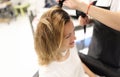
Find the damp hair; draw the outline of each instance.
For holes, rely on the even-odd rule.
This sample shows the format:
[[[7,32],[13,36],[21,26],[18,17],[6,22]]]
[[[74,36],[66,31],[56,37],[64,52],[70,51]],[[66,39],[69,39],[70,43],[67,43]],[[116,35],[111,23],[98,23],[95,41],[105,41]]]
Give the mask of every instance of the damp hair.
[[[59,56],[58,57],[61,55],[57,53],[59,52],[56,52],[57,49],[61,47],[62,42],[63,38],[63,32],[65,24],[70,21],[70,15],[69,17],[68,13],[58,6],[53,6],[55,7],[48,8],[50,9],[46,11],[41,17],[38,24],[35,32],[34,43],[35,48],[38,58],[40,64],[42,65],[46,65],[53,61],[54,61],[55,56]]]

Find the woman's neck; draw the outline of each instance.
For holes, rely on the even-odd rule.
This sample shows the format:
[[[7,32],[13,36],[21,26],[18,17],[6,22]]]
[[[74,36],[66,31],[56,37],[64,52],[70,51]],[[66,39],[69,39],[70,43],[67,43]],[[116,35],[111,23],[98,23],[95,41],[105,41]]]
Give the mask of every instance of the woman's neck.
[[[61,53],[62,56],[66,56],[66,55],[68,51],[68,49],[62,52]]]
[[[60,58],[57,58],[57,61],[62,61],[66,60],[69,56],[70,52],[69,54],[69,49],[67,49],[65,50],[59,51],[59,55],[61,55]]]

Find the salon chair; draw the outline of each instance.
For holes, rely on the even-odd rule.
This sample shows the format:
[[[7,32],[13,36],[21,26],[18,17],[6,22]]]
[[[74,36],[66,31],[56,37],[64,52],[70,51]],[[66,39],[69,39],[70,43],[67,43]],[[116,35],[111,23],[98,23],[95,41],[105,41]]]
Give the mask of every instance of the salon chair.
[[[84,53],[79,53],[79,57],[81,58],[82,62],[86,64],[91,70],[92,71],[97,74],[104,77],[120,77],[120,68],[119,67],[117,68],[111,66],[107,64],[106,64],[100,60],[98,59],[92,58],[91,56],[83,54]]]

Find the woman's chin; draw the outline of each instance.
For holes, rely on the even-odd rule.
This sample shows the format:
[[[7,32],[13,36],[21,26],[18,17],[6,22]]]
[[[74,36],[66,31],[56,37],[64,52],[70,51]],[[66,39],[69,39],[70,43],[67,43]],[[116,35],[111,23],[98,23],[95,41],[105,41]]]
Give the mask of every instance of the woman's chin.
[[[76,44],[70,44],[70,48],[73,48],[75,45]]]

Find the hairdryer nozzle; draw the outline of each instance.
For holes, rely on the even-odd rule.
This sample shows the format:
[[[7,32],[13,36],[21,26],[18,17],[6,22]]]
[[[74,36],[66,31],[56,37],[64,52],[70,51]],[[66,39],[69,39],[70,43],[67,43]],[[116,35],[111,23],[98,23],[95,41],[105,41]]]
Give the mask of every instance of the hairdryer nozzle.
[[[63,2],[66,0],[59,0],[59,6],[62,7],[63,6]]]

